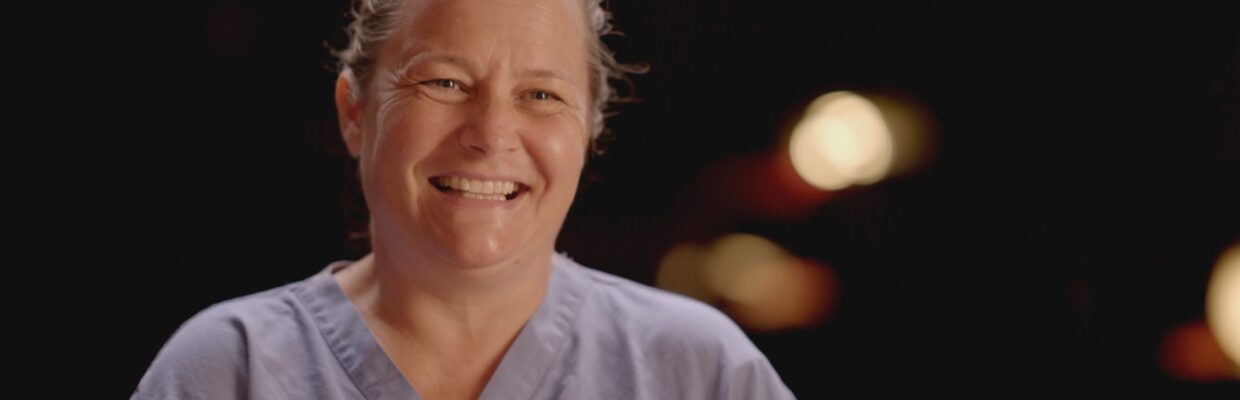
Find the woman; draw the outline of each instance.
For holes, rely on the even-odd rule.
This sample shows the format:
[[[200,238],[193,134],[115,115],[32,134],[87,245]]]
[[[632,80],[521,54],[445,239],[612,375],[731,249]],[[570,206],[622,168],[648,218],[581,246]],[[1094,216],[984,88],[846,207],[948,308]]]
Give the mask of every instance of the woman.
[[[361,0],[334,93],[343,140],[358,163],[362,187],[370,212],[371,253],[356,261],[338,260],[306,280],[214,305],[185,322],[162,349],[139,384],[133,398],[524,399],[606,399],[793,398],[769,363],[731,320],[707,305],[585,267],[554,251],[554,243],[573,198],[591,143],[602,129],[602,110],[611,92],[606,82],[617,66],[598,37],[610,28],[597,0]]]

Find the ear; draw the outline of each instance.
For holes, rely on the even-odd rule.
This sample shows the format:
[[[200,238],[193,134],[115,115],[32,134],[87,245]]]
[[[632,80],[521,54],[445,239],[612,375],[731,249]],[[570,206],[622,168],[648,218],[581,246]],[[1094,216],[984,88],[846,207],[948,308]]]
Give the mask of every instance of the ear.
[[[362,141],[361,110],[360,101],[354,101],[355,80],[352,71],[346,67],[339,73],[335,87],[335,101],[342,138],[353,158],[358,158],[360,154]]]

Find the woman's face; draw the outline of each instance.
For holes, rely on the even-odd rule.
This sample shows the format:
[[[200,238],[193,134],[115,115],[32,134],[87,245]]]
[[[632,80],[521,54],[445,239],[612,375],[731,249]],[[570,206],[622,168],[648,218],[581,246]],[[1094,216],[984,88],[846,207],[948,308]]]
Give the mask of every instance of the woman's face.
[[[358,105],[343,97],[338,82],[337,99],[345,142],[359,161],[362,185],[370,211],[374,245],[397,257],[435,257],[456,267],[471,268],[544,259],[554,250],[554,241],[575,195],[588,144],[589,90],[586,32],[580,0],[410,0],[404,4],[394,31],[378,51],[374,74]]]

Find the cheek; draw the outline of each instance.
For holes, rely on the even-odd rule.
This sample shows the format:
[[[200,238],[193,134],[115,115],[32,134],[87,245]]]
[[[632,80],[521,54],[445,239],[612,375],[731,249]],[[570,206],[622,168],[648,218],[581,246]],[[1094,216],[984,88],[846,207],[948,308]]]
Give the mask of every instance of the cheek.
[[[413,165],[422,160],[438,146],[446,133],[451,131],[450,119],[446,112],[431,109],[415,104],[409,104],[401,107],[393,107],[387,112],[378,115],[376,119],[376,134],[372,150],[377,164],[383,166],[383,174],[393,174],[403,177]]]
[[[586,147],[586,134],[575,124],[562,124],[552,127],[547,127],[535,130],[547,133],[528,142],[532,155],[548,177],[554,184],[563,185],[568,181],[574,185],[584,166]]]

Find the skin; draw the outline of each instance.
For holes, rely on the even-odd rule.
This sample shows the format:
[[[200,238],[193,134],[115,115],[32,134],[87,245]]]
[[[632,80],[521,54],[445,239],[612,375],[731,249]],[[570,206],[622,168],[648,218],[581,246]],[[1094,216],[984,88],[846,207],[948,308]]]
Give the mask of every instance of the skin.
[[[358,159],[363,190],[371,213],[372,252],[334,275],[388,355],[425,399],[478,398],[511,342],[545,297],[555,240],[574,197],[585,160],[588,143],[589,104],[587,32],[579,0],[409,0],[403,5],[399,25],[378,52],[374,76],[355,103],[352,71],[343,70],[337,81],[335,95],[342,136],[351,154]],[[430,181],[444,175],[516,181],[528,188],[515,199],[503,201],[469,199],[441,192]]]

